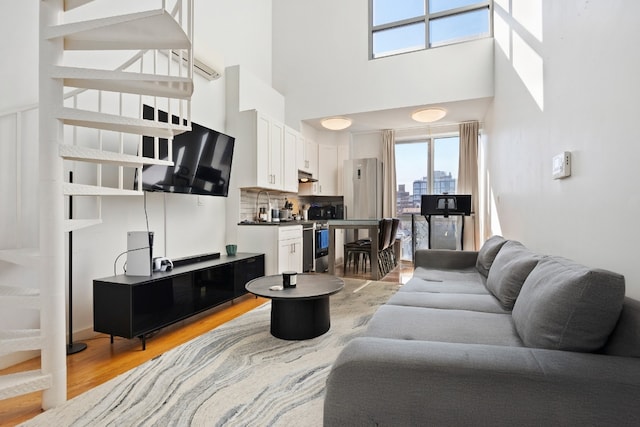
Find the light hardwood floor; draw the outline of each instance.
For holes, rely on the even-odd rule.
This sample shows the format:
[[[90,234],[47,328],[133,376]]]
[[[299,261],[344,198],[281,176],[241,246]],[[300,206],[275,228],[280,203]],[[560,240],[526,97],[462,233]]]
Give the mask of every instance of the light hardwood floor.
[[[110,337],[105,334],[99,334],[88,340],[81,340],[87,344],[87,350],[67,356],[67,390],[69,399],[95,387],[123,373],[232,319],[262,304],[269,300],[246,295],[231,303],[227,303],[192,318],[160,330],[147,340],[146,350],[142,350],[140,341],[136,339],[127,339],[116,337],[114,343],[110,345]],[[30,394],[0,401],[0,426],[14,426],[41,413],[41,391]],[[405,283],[413,274],[413,267],[408,263],[403,262],[381,280],[385,281]],[[4,374],[31,369],[39,369],[40,359],[36,358],[4,370],[0,370],[0,374]],[[368,274],[357,274],[349,271],[346,276],[339,266],[336,276],[343,277],[369,279]]]

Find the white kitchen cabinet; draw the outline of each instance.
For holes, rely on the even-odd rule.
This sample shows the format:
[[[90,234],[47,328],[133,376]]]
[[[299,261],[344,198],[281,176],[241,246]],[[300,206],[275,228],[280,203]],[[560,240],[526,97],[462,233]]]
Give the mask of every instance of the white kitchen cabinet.
[[[344,195],[344,161],[349,159],[349,146],[346,144],[337,146],[337,195],[342,196]]]
[[[285,169],[284,140],[285,126],[276,120],[255,110],[240,112],[238,122],[234,130],[236,141],[234,152],[234,165],[242,169],[242,173],[235,175],[239,182],[238,187],[257,187],[285,191]]]
[[[319,164],[318,155],[318,145],[312,140],[305,138],[305,156],[307,160],[308,167],[308,171],[314,176],[316,176],[318,172],[318,162]]]
[[[337,184],[338,179],[337,156],[338,151],[337,146],[317,144],[318,158],[318,173],[313,176],[319,181],[313,183],[299,184],[299,195],[310,195],[333,196],[339,195]]]
[[[240,225],[238,228],[238,251],[253,253],[265,253],[265,275],[271,275],[280,274],[284,271],[291,271],[302,272],[302,225]]]
[[[306,138],[298,132],[296,135],[297,165],[299,170],[309,173],[315,177],[318,171],[318,151],[317,145],[313,140]]]
[[[283,156],[283,190],[287,192],[298,193],[298,178],[297,157],[297,132],[289,127],[285,126],[284,131]]]
[[[278,260],[278,273],[282,273],[284,271],[293,271],[302,273],[303,264],[302,255],[302,226],[286,227],[279,227],[279,236],[278,243],[279,247]]]
[[[333,196],[338,195],[337,188],[337,177],[338,173],[337,162],[337,146],[318,144],[318,190],[317,194],[320,195]]]

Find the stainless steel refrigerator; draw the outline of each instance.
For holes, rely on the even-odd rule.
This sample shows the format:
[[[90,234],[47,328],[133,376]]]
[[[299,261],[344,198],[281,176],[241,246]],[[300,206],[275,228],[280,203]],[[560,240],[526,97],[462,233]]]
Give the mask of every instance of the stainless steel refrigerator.
[[[343,186],[344,196],[344,215],[345,219],[369,219],[382,217],[382,163],[375,158],[364,158],[365,159],[344,160]]]

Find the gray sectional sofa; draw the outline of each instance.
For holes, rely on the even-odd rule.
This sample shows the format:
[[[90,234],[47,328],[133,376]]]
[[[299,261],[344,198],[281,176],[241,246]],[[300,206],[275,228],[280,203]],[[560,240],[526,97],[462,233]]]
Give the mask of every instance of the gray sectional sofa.
[[[477,251],[418,250],[416,254],[414,277],[374,314],[364,335],[353,340],[345,347],[332,367],[327,383],[324,410],[324,426],[401,426],[406,425],[453,426],[457,425],[490,426],[607,426],[640,425],[640,302],[626,297],[624,277],[612,272],[587,267],[564,258],[534,253],[518,242],[494,236]]]

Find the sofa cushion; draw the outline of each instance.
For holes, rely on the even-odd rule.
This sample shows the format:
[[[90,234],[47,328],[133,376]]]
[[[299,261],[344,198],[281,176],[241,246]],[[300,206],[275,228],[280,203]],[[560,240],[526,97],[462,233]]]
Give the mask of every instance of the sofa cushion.
[[[471,267],[464,269],[454,269],[452,270],[417,267],[414,271],[413,276],[427,281],[436,282],[457,281],[478,283],[484,285],[486,278],[480,274],[475,267]]]
[[[591,352],[600,349],[605,343],[616,324],[622,308],[625,292],[625,284],[624,277],[615,273],[598,269],[592,269],[561,257],[549,257],[541,259],[525,281],[513,309],[512,315],[518,333],[526,346],[561,350]]]
[[[457,281],[453,280],[441,281],[435,281],[425,280],[418,277],[412,277],[401,289],[405,291],[414,292],[450,293],[477,294],[489,294],[483,281],[479,279],[475,280]],[[480,277],[479,273],[476,274]]]
[[[526,278],[541,258],[541,256],[531,251],[518,242],[514,241],[507,241],[501,248],[492,264],[487,277],[486,285],[489,291],[499,300],[502,307],[508,310],[512,309],[517,297]]]
[[[496,345],[505,346],[522,346],[522,343],[514,327],[511,314],[488,313],[464,310],[450,310],[401,306],[385,304],[378,309],[369,322],[366,333],[368,337],[390,338],[408,340],[414,340]]]
[[[477,256],[476,267],[478,271],[486,277],[487,277],[492,264],[499,251],[506,242],[506,240],[501,236],[496,235],[488,239],[483,245],[479,251]]]
[[[491,313],[510,313],[510,311],[503,309],[497,299],[491,295],[487,294],[453,293],[412,292],[400,289],[385,303],[389,305],[410,306],[416,307],[448,309],[468,310]]]

